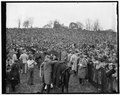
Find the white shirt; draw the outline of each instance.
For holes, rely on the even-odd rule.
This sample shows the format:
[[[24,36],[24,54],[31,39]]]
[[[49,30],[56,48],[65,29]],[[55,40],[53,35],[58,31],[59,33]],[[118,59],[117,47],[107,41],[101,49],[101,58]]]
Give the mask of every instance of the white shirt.
[[[23,63],[27,63],[28,55],[24,53],[22,54],[21,54],[19,59],[22,60]]]
[[[17,58],[16,54],[13,54],[12,59],[12,63],[16,62],[14,61],[18,59]]]
[[[33,60],[29,60],[27,61],[28,67],[29,68],[33,68],[35,63],[36,66],[37,63]]]

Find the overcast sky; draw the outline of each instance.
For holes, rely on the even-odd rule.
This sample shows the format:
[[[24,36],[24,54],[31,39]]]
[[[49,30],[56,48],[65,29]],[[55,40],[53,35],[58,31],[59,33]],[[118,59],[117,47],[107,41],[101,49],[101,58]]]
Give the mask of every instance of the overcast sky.
[[[50,21],[53,21],[57,19],[60,23],[64,23],[64,25],[68,26],[70,22],[75,22],[79,21],[83,23],[85,26],[85,22],[88,17],[91,21],[92,24],[97,18],[99,20],[100,24],[103,28],[104,29],[112,29],[116,31],[117,29],[117,20],[116,7],[116,3],[7,3],[7,27],[17,27],[18,25],[18,19],[22,19],[21,20],[23,24],[23,21],[29,18],[32,18],[33,20],[33,27],[42,27]]]

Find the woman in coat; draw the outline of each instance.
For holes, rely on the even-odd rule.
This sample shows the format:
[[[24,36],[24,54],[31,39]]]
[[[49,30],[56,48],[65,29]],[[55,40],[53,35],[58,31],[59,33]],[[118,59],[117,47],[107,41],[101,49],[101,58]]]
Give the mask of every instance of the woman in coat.
[[[87,61],[85,57],[85,55],[81,55],[78,66],[78,74],[80,85],[82,83],[83,79],[85,79],[87,72]]]
[[[57,61],[51,61],[50,56],[48,55],[46,55],[45,59],[41,66],[43,66],[43,84],[41,92],[42,94],[43,92],[46,84],[47,86],[47,93],[51,92],[50,91],[51,78],[52,68],[52,64],[59,62]]]

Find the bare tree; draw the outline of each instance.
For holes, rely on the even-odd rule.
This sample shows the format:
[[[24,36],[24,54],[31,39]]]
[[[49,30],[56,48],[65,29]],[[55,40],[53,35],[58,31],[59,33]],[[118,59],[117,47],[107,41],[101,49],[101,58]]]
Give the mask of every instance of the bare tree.
[[[92,30],[92,25],[89,18],[88,20],[87,18],[85,25],[86,23],[86,30],[90,30],[88,31]]]
[[[33,25],[33,18],[30,18],[28,19],[29,23],[29,27],[31,27],[32,29]]]
[[[29,22],[28,20],[27,20],[23,22],[23,26],[24,28],[28,28],[30,23]]]
[[[33,23],[33,19],[31,18],[29,18],[23,22],[23,27],[28,28],[28,27],[32,28]]]
[[[100,28],[100,24],[98,20],[98,19],[94,22],[93,29],[95,31],[99,31],[101,27]]]
[[[20,18],[19,20],[18,18],[18,28],[20,28],[21,22]]]

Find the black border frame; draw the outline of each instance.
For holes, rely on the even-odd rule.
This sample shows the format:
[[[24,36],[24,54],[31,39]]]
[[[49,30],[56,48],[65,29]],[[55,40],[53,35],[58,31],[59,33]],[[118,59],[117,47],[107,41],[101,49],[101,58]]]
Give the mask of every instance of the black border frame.
[[[3,43],[6,43],[6,3],[110,3],[114,2],[112,3],[117,3],[116,9],[117,21],[117,40],[118,56],[118,63],[119,61],[119,1],[1,1],[1,47],[2,45],[1,49],[2,57],[1,64],[2,62],[1,66],[2,65],[1,71],[2,69],[2,74],[1,78],[2,76],[2,82],[1,80],[2,86],[2,94],[7,94],[5,90],[6,90],[5,79],[4,79],[6,75],[4,72],[5,72],[5,64],[3,63],[6,63],[6,44]],[[119,92],[119,72],[118,75],[118,93],[67,93],[70,94],[118,94]],[[36,93],[8,93],[11,94],[38,94]],[[49,93],[52,94],[67,94],[65,93]],[[118,64],[118,73],[119,71],[119,62]]]

